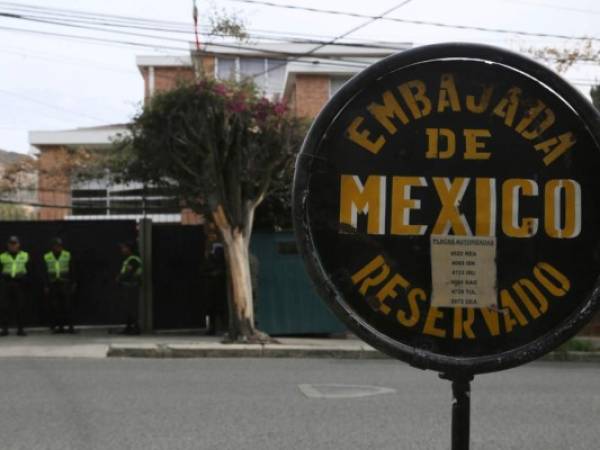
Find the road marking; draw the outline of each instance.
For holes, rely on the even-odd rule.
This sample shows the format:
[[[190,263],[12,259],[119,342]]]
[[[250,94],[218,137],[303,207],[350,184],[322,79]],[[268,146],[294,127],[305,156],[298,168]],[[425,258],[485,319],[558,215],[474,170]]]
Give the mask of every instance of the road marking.
[[[336,384],[299,384],[298,387],[303,394],[309,398],[358,398],[376,395],[387,394],[392,394],[396,392],[396,390],[391,388],[375,386]]]

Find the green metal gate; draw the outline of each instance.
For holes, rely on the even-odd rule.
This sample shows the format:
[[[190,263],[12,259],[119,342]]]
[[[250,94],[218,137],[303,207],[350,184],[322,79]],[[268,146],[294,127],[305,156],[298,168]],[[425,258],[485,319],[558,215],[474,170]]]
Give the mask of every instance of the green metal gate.
[[[339,333],[346,330],[343,324],[337,320],[318,296],[309,278],[297,249],[293,233],[288,231],[270,233],[258,232],[252,233],[251,252],[258,258],[258,293],[255,307],[257,324],[260,329],[271,335],[311,334],[324,334]]]

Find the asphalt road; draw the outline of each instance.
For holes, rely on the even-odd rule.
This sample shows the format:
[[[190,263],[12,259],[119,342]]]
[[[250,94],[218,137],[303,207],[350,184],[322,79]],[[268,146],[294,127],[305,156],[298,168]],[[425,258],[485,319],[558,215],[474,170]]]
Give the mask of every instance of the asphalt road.
[[[129,449],[214,449],[259,450],[282,449],[449,449],[450,385],[432,373],[419,371],[393,361],[381,360],[238,359],[154,360],[18,359],[0,358],[0,449],[120,450]],[[506,372],[477,377],[473,385],[472,420],[472,449],[564,450],[569,449],[600,449],[600,365],[561,363],[538,363]],[[392,388],[395,392],[363,397],[353,395],[363,391],[342,387],[325,389],[322,384],[365,385]],[[298,385],[310,384],[308,392],[339,395],[343,398],[317,398],[306,396]]]

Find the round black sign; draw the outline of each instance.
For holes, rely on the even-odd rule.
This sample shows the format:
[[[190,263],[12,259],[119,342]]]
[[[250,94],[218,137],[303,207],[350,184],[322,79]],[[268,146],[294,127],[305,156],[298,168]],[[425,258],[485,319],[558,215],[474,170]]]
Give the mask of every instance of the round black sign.
[[[594,107],[579,93],[552,71],[526,58],[497,48],[468,44],[445,44],[418,48],[389,57],[355,76],[331,99],[312,126],[297,163],[294,187],[294,215],[297,237],[310,274],[335,313],[363,339],[383,351],[415,366],[453,373],[479,373],[511,367],[539,357],[577,332],[598,308],[598,276],[600,272],[600,121]]]

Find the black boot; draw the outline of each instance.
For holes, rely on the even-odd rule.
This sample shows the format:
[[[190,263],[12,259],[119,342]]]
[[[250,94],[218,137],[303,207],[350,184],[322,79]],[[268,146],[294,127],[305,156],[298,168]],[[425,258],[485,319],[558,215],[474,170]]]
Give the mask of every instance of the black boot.
[[[17,336],[23,336],[21,337],[27,336],[27,334],[23,328],[19,328],[17,332]]]
[[[2,330],[0,332],[0,337],[8,336],[9,334],[8,328],[4,327],[6,328],[2,328]]]

